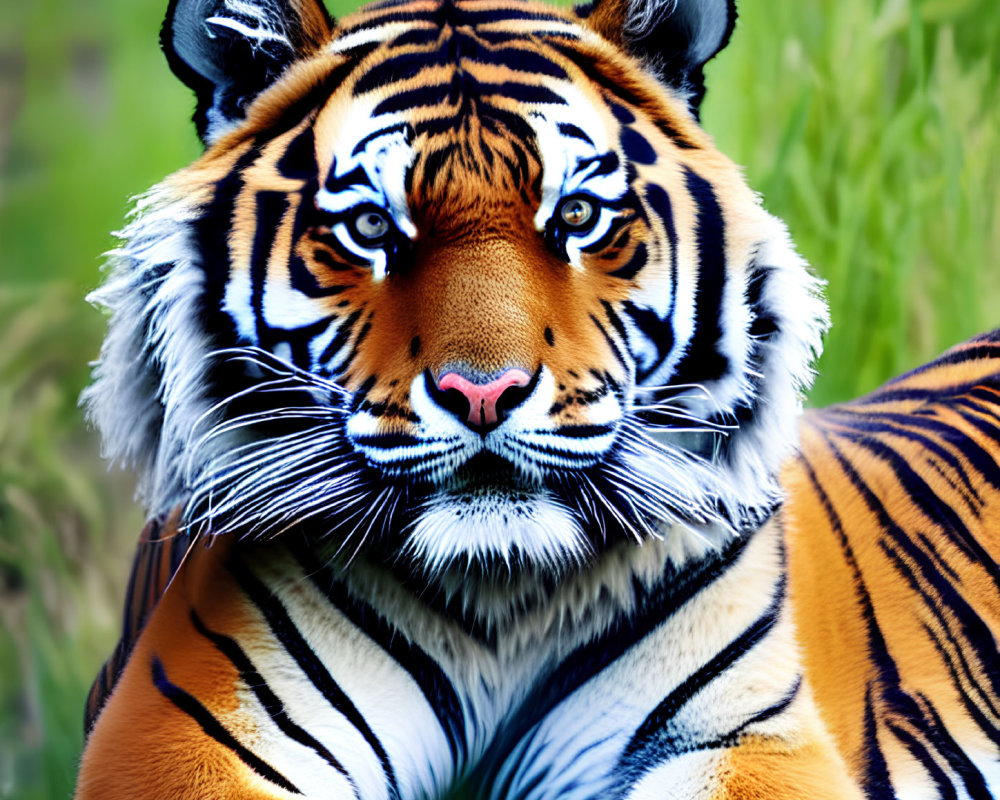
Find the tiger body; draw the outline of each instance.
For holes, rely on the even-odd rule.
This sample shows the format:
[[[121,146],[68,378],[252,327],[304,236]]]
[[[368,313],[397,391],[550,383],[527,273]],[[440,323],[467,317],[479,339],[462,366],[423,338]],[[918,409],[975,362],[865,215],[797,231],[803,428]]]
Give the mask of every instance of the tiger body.
[[[736,12],[726,2],[655,4],[600,2],[580,13],[520,2],[441,0],[374,4],[335,26],[313,1],[173,0],[162,35],[173,70],[196,91],[205,155],[143,198],[100,298],[112,311],[111,328],[87,402],[113,456],[138,464],[151,519],[137,551],[122,641],[92,690],[77,797],[710,798],[990,797],[997,780],[995,509],[997,337],[966,348],[865,401],[805,416],[802,453],[794,456],[800,399],[826,318],[818,287],[788,239],[696,122],[702,66],[728,39]]]

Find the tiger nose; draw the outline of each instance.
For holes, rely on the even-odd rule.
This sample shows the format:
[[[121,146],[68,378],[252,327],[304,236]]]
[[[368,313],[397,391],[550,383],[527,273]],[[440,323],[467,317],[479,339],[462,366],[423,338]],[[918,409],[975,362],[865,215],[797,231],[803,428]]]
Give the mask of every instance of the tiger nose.
[[[531,392],[525,390],[531,382],[531,377],[522,369],[510,368],[495,379],[483,384],[471,381],[455,372],[448,372],[438,380],[438,388],[443,394],[439,402],[454,412],[473,430],[483,430],[495,425],[510,411],[522,402]],[[452,393],[458,392],[462,399]]]

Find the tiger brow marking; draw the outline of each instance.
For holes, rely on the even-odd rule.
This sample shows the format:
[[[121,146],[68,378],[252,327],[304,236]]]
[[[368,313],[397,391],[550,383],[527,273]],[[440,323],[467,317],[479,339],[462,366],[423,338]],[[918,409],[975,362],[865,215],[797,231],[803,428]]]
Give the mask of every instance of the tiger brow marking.
[[[682,134],[667,120],[661,116],[647,99],[621,85],[603,72],[600,62],[595,56],[582,52],[574,47],[567,41],[560,41],[553,38],[547,40],[547,44],[562,55],[581,70],[586,77],[612,96],[630,105],[646,109],[650,114],[654,126],[677,146],[684,149],[699,149],[698,145],[688,139]]]

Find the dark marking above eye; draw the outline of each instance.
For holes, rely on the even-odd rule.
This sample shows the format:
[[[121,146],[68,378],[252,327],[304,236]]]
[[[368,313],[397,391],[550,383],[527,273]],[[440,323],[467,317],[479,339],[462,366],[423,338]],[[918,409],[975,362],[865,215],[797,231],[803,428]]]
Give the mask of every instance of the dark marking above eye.
[[[554,335],[552,330],[550,327],[546,327],[544,331],[544,336],[545,340],[550,347],[554,346]]]
[[[410,343],[410,355],[415,358],[419,352],[421,347],[421,341],[419,336],[414,336]]]
[[[336,159],[334,161],[324,183],[324,187],[330,192],[335,194],[338,192],[357,186],[364,186],[370,188],[374,188],[370,178],[365,170],[360,166],[355,167],[343,175],[336,175]]]
[[[617,103],[610,102],[609,106],[612,113],[617,120],[623,124],[627,125],[632,123],[636,120],[634,114],[624,106]]]
[[[570,123],[558,123],[558,129],[560,134],[581,140],[593,146],[595,145],[592,140],[582,129],[575,125]]]
[[[596,166],[591,174],[591,177],[611,174],[619,167],[619,160],[617,154],[613,151],[596,156],[579,160],[572,174],[578,174],[596,163]]]
[[[632,128],[627,127],[622,130],[620,139],[623,150],[628,158],[632,161],[640,164],[651,165],[655,163],[657,159],[655,151],[646,138]]]
[[[364,137],[357,143],[352,151],[352,156],[358,155],[365,150],[368,144],[379,138],[397,133],[403,133],[408,144],[414,138],[415,134],[413,127],[408,123],[398,123],[383,128],[371,133]]]

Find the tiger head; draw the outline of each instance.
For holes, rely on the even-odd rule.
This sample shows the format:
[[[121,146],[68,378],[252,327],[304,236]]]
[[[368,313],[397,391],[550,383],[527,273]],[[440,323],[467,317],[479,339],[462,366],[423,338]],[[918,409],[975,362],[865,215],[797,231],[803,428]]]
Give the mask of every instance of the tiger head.
[[[172,0],[162,40],[173,71],[197,93],[195,122],[207,149],[202,157],[141,197],[97,300],[111,310],[110,329],[86,401],[112,457],[137,463],[152,515],[182,507],[186,522],[213,534],[271,537],[296,528],[349,552],[380,549],[436,570],[458,564],[531,564],[551,570],[586,561],[612,543],[660,538],[678,561],[761,523],[780,500],[775,473],[794,442],[796,415],[827,318],[816,284],[786,235],[697,123],[704,65],[728,40],[736,14],[731,0],[601,0],[572,12],[518,0],[424,0],[376,2],[336,25],[316,0]]]

